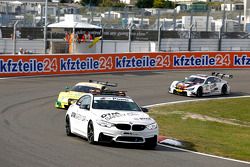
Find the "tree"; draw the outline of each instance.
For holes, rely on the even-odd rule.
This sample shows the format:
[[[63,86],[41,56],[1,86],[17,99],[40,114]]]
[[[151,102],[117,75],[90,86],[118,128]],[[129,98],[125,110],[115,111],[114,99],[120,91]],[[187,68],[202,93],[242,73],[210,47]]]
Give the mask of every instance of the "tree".
[[[154,0],[153,5],[154,8],[165,8],[166,4],[166,1],[164,0]]]
[[[154,0],[138,0],[136,4],[135,3],[136,7],[141,8],[152,8],[153,6]]]

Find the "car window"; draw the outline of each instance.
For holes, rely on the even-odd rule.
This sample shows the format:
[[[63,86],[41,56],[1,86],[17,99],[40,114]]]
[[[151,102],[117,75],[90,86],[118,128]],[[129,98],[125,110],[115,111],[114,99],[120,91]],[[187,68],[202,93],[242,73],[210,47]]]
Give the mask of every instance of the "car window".
[[[114,110],[134,111],[141,111],[140,107],[134,102],[131,99],[121,98],[108,97],[108,98],[103,97],[101,98],[97,98],[95,97],[93,101],[92,107],[95,109],[99,109]]]
[[[207,82],[214,83],[215,83],[215,81],[214,77],[209,77],[206,82],[207,85],[209,83]]]
[[[84,96],[83,96],[80,106],[84,106],[92,104],[91,103],[91,97],[88,95]]]
[[[89,93],[94,90],[100,90],[100,89],[93,87],[78,85],[74,86],[73,86],[71,90],[73,91],[80,92]]]
[[[190,77],[186,79],[185,82],[189,82],[198,83],[203,83],[204,81],[204,79],[196,77]]]

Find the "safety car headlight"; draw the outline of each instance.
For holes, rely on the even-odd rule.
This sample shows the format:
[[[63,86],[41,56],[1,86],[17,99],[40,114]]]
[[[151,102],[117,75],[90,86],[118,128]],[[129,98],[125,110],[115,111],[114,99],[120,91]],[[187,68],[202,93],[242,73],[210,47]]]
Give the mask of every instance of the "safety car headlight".
[[[152,130],[157,128],[157,123],[156,122],[151,124],[150,124],[146,126],[148,128],[146,129]]]
[[[97,120],[97,122],[96,120],[97,124],[103,127],[105,127],[110,128],[114,126],[114,124],[103,120]]]

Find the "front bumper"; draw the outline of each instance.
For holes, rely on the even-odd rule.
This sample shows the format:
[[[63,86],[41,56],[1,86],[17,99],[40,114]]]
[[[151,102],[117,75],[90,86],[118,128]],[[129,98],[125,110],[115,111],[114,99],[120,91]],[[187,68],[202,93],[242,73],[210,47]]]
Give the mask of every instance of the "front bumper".
[[[107,128],[103,127],[99,131],[95,131],[99,134],[96,135],[98,143],[99,142],[105,142],[112,143],[110,142],[124,143],[128,143],[143,144],[147,142],[149,140],[157,138],[158,134],[158,128],[152,130],[146,129],[145,129],[142,131],[123,130],[116,129],[115,127]]]
[[[170,88],[169,89],[169,93],[180,95],[187,96],[196,96],[196,92],[194,90],[190,91],[185,89]]]
[[[76,102],[76,99],[68,99],[65,101],[59,101],[57,100],[55,104],[55,107],[58,108],[66,109],[70,107],[69,106],[75,102]]]

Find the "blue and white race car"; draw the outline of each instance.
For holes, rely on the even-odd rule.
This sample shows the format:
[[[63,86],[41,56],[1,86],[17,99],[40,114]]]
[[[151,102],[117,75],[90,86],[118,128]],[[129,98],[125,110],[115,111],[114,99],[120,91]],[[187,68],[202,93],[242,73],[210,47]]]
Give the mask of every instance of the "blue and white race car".
[[[173,81],[169,88],[169,93],[182,95],[189,96],[195,96],[199,97],[204,96],[219,95],[223,95],[230,94],[231,90],[230,86],[227,81],[226,81],[221,78],[231,78],[234,76],[225,74],[212,72],[212,75],[208,75],[200,74],[192,75],[188,77],[181,81]]]
[[[87,138],[88,142],[92,144],[98,142],[109,142],[126,143],[130,143],[141,144],[148,148],[154,148],[157,144],[158,126],[154,119],[144,112],[147,112],[147,109],[139,107],[130,97],[125,96],[125,94],[114,95],[114,90],[111,95],[105,95],[101,94],[97,95],[88,93],[84,95],[75,103],[71,105],[67,111],[65,118],[66,122],[66,134],[69,136],[73,134],[81,136]]]

